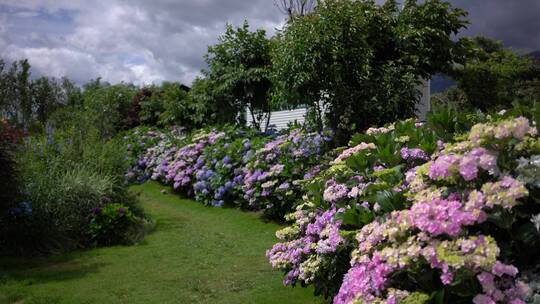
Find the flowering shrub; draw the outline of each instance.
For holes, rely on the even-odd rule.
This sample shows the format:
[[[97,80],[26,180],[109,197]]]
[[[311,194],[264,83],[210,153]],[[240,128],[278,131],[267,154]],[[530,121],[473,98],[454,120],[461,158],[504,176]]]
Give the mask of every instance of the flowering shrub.
[[[128,231],[135,231],[142,226],[137,224],[140,220],[133,214],[129,207],[121,204],[111,203],[105,205],[102,207],[96,207],[92,209],[88,230],[91,240],[100,245],[106,245],[127,243],[129,234]]]
[[[282,219],[285,214],[291,211],[293,205],[301,195],[300,181],[304,179],[309,178],[318,172],[325,161],[323,156],[328,150],[330,137],[324,134],[309,133],[301,129],[296,129],[287,134],[282,135],[267,143],[252,156],[247,163],[244,172],[243,186],[244,198],[248,202],[249,208],[265,210],[266,216],[277,219]]]
[[[189,136],[180,135],[176,132],[166,134],[160,133],[158,141],[139,156],[131,170],[126,175],[130,181],[136,180],[143,181],[149,178],[171,185],[177,190],[194,197],[199,201],[207,205],[220,206],[226,203],[242,205],[241,187],[243,179],[242,169],[246,162],[253,154],[256,149],[260,148],[266,139],[254,130],[243,130],[231,127],[223,127],[222,130],[202,130]],[[145,133],[137,133],[138,137]]]
[[[221,206],[227,203],[254,210],[264,209],[268,216],[281,220],[284,214],[291,211],[292,204],[301,196],[300,180],[310,177],[320,170],[320,163],[324,163],[322,155],[328,150],[327,145],[330,139],[326,136],[297,129],[266,142],[270,139],[254,130],[245,130],[229,127],[225,127],[220,130],[199,131],[183,141],[178,141],[176,135],[169,136],[149,134],[153,138],[159,138],[156,144],[141,154],[133,167],[127,174],[128,179],[141,181],[150,178],[165,183],[207,205]],[[137,132],[136,142],[149,142],[144,140],[145,133]]]
[[[193,136],[190,143],[178,149],[171,161],[159,168],[161,173],[165,173],[165,176],[155,175],[152,178],[162,178],[168,183],[172,184],[175,190],[182,190],[191,195],[193,192],[192,186],[195,181],[195,175],[198,170],[202,168],[204,164],[204,160],[202,156],[205,147],[215,144],[218,139],[225,136],[225,132],[223,132],[213,130],[208,132],[202,131]]]
[[[343,152],[330,169],[314,180],[313,185],[324,183],[325,187],[314,187],[307,203],[299,207],[295,215],[296,223],[277,234],[286,242],[275,245],[268,255],[272,264],[288,272],[285,282],[314,283],[317,291],[334,296],[334,303],[524,303],[530,293],[529,287],[518,277],[519,269],[526,269],[535,264],[540,248],[540,237],[536,215],[540,213],[535,165],[540,146],[536,131],[524,117],[475,125],[467,135],[454,144],[448,144],[433,153],[430,160],[425,162],[434,149],[432,141],[417,141],[424,154],[411,145],[405,150],[399,148],[402,164],[396,167],[384,166],[392,160],[389,154],[377,155],[375,163],[368,160],[384,149],[384,139],[363,143]],[[319,235],[312,236],[306,227],[320,221],[319,217],[338,210]],[[319,242],[326,239],[335,246],[329,251],[317,250]],[[340,285],[337,295],[328,278],[330,273]],[[340,283],[345,256],[350,266]],[[369,130],[361,139],[387,130]],[[351,255],[341,254],[347,247],[354,249]],[[408,160],[411,154],[416,156],[412,165]],[[407,142],[400,134],[395,140]],[[359,174],[353,182],[352,174]],[[397,133],[396,128],[387,134]],[[360,201],[350,200],[358,196]],[[385,169],[373,167],[383,165]]]
[[[226,203],[243,206],[242,187],[244,177],[242,171],[245,164],[252,156],[256,150],[260,148],[264,144],[265,138],[258,135],[258,132],[251,130],[245,131],[230,128],[224,131],[226,135],[220,138],[212,145],[206,147],[202,154],[201,158],[204,162],[203,166],[196,171],[193,187],[195,192],[195,196],[198,201],[207,205],[217,206],[221,206]]]
[[[354,241],[352,236],[355,231],[378,216],[390,211],[404,208],[407,204],[402,192],[403,182],[406,170],[429,160],[428,156],[437,148],[437,138],[429,131],[412,120],[408,120],[377,129],[369,129],[366,134],[354,136],[349,149],[342,149],[340,154],[331,162],[331,166],[309,181],[305,186],[306,195],[304,203],[298,206],[296,212],[288,216],[288,220],[294,220],[293,225],[279,232],[278,237],[284,241],[276,245],[266,253],[273,266],[286,272],[285,284],[314,284],[316,292],[327,297],[336,294],[340,287],[343,275],[347,272]]]
[[[127,150],[127,157],[132,165],[126,174],[127,180],[131,182],[143,182],[153,177],[159,178],[158,167],[166,161],[171,161],[176,151],[175,147],[181,144],[186,138],[181,129],[173,129],[168,132],[164,132],[149,128],[144,127],[140,127],[129,132],[122,137]]]
[[[166,134],[156,129],[147,127],[140,127],[127,132],[123,137],[124,143],[127,149],[127,155],[132,161],[137,159],[145,153],[149,148],[153,147],[166,137]]]

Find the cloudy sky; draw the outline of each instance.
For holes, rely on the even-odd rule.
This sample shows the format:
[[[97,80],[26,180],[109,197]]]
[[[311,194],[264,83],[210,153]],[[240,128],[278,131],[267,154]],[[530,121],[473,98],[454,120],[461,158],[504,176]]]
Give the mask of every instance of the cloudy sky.
[[[101,76],[104,80],[114,83],[122,81],[144,84],[166,80],[190,84],[204,65],[203,56],[209,44],[215,43],[226,22],[239,26],[247,17],[252,27],[263,27],[271,34],[284,23],[284,17],[271,0],[51,0],[0,0],[0,55],[9,61],[28,57],[33,68],[33,75],[66,76],[79,83]],[[471,24],[465,34],[480,34],[504,40],[507,45],[525,51],[540,50],[540,0],[451,0],[454,4],[469,11]]]

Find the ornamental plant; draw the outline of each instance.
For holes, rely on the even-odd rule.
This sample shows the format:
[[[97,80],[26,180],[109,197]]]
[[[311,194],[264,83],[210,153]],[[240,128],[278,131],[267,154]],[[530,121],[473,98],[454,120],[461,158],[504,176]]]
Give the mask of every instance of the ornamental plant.
[[[201,157],[205,147],[213,144],[221,137],[225,136],[224,132],[212,131],[208,133],[203,132],[195,135],[192,139],[193,142],[179,149],[176,154],[174,159],[167,167],[167,174],[165,177],[169,182],[173,182],[173,186],[176,190],[184,186],[189,193],[191,193],[191,185],[193,184],[195,176],[195,172],[203,166],[204,162],[203,158]]]
[[[143,154],[150,148],[156,145],[161,140],[165,138],[166,134],[154,128],[146,127],[138,127],[127,132],[123,135],[123,139],[128,151],[127,155],[131,161],[138,159]]]
[[[81,129],[75,128],[57,129],[49,128],[46,135],[36,135],[28,137],[20,148],[16,161],[20,187],[20,195],[10,213],[9,219],[10,236],[6,247],[16,253],[46,253],[88,247],[94,245],[88,234],[89,218],[92,209],[100,206],[105,200],[120,201],[138,217],[145,218],[144,212],[138,206],[136,198],[129,193],[123,177],[129,166],[122,143],[116,140],[106,141],[97,136],[97,130],[91,128]]]
[[[225,136],[224,132],[202,130],[184,139],[173,136],[169,139],[163,140],[154,147],[148,150],[145,154],[138,162],[138,166],[142,168],[147,172],[151,172],[151,178],[155,180],[159,180],[167,184],[171,184],[174,189],[185,193],[189,195],[193,194],[192,185],[195,181],[195,172],[203,167],[204,161],[202,158],[202,154],[206,146],[214,144],[221,137]],[[182,143],[188,143],[183,146]]]
[[[131,182],[143,182],[157,175],[158,168],[165,159],[172,160],[173,155],[176,151],[176,146],[181,145],[185,141],[186,137],[182,129],[177,128],[173,128],[167,131],[162,131],[152,128],[144,127],[140,127],[128,132],[122,137],[127,150],[127,157],[132,165],[126,174],[127,180]]]
[[[426,162],[437,147],[437,137],[422,125],[411,120],[407,120],[388,125],[382,128],[371,128],[366,133],[355,136],[351,141],[351,147],[338,149],[339,155],[330,163],[330,167],[321,172],[304,184],[304,202],[297,207],[295,212],[287,216],[288,220],[294,221],[291,226],[279,231],[277,235],[282,241],[266,253],[273,267],[283,270],[286,274],[284,284],[289,285],[301,284],[303,286],[310,284],[314,285],[316,293],[330,298],[338,292],[344,275],[350,267],[349,262],[355,242],[353,236],[357,230],[377,217],[391,211],[405,208],[408,204],[403,194],[403,183],[406,171],[419,164]]]
[[[535,262],[533,257],[538,251],[538,237],[531,237],[535,232],[530,221],[532,215],[540,211],[536,197],[529,197],[530,190],[515,169],[519,158],[538,154],[540,146],[535,129],[530,127],[527,119],[521,118],[475,125],[466,138],[454,144],[449,144],[429,162],[408,172],[407,177],[407,195],[412,203],[411,207],[379,218],[361,229],[356,238],[358,246],[353,253],[351,263],[352,267],[346,275],[339,293],[334,299],[334,303],[371,302],[379,301],[398,302],[409,295],[409,291],[419,291],[443,303],[523,303],[528,295],[528,285],[516,279],[519,272],[517,266],[525,267]]]
[[[540,211],[535,175],[536,160],[540,147],[536,129],[531,127],[527,119],[521,117],[475,125],[468,134],[435,150],[428,161],[424,154],[417,151],[411,154],[421,155],[416,164],[409,164],[406,159],[411,153],[401,149],[404,178],[391,179],[385,170],[374,170],[369,180],[363,174],[347,184],[339,178],[357,163],[358,154],[361,161],[379,150],[379,145],[363,142],[359,148],[345,150],[328,172],[334,180],[319,176],[319,185],[324,181],[325,189],[312,186],[315,196],[308,196],[308,202],[298,208],[294,225],[277,234],[286,241],[277,245],[267,253],[273,265],[288,272],[285,283],[315,284],[317,291],[327,291],[335,303],[522,303],[530,296],[528,277],[519,278],[519,270],[534,268],[539,249],[540,235],[537,215]],[[356,196],[355,184],[360,185],[362,203],[346,203]],[[385,187],[393,187],[389,195],[373,186],[381,184]],[[339,292],[334,295],[331,282],[340,282]],[[339,271],[348,268],[341,283]],[[326,281],[330,274],[338,279]],[[335,166],[345,160],[345,166]]]
[[[219,138],[212,146],[207,146],[203,152],[202,157],[204,164],[195,174],[195,182],[193,185],[196,200],[206,205],[219,206],[223,206],[224,204],[235,205],[240,207],[244,205],[242,187],[244,178],[243,173],[243,167],[256,151],[264,145],[266,138],[257,131],[253,130],[244,130],[232,128],[225,128],[226,136]]]
[[[141,225],[137,223],[140,221],[133,213],[128,206],[115,203],[109,203],[101,207],[96,207],[91,210],[90,221],[88,228],[88,232],[90,239],[99,245],[124,244],[129,243],[130,234],[133,234]]]
[[[262,148],[256,151],[246,164],[244,171],[243,186],[244,197],[248,204],[248,208],[257,210],[262,209],[267,217],[281,220],[285,214],[291,212],[294,203],[302,196],[300,181],[316,174],[321,168],[321,164],[325,163],[325,153],[329,151],[330,141],[328,134],[311,133],[302,129],[293,129],[290,133],[281,135],[269,142]]]

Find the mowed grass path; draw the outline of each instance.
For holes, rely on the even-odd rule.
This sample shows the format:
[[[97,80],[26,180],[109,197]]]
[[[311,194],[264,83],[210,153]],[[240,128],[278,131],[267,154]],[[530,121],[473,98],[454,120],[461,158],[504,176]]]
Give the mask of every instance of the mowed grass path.
[[[163,195],[159,191],[164,188],[154,182],[136,186],[132,190],[142,193],[140,197],[144,207],[156,222],[156,227],[141,244],[135,246],[102,248],[59,256],[35,259],[0,258],[0,303],[34,304],[39,303],[218,303],[316,303],[310,289],[282,287],[282,277],[280,273],[272,270],[263,253],[276,241],[274,234],[280,227],[275,224],[262,222],[256,214],[230,209],[210,208],[189,200],[183,200],[172,194]]]

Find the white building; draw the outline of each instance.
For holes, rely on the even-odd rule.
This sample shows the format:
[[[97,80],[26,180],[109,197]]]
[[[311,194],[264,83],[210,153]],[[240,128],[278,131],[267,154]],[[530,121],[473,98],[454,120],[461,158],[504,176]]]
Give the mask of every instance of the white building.
[[[274,126],[278,130],[287,128],[289,124],[296,122],[300,124],[304,124],[307,111],[305,107],[292,110],[276,111],[270,113],[270,119],[269,126]],[[419,90],[421,91],[421,98],[417,107],[417,115],[420,120],[424,121],[428,112],[430,111],[431,107],[430,101],[431,97],[430,86],[430,80],[422,80],[422,82],[419,86]],[[245,114],[248,125],[253,125],[253,120],[249,109],[247,109]],[[260,121],[266,122],[266,116]],[[264,123],[260,128],[264,129]]]

